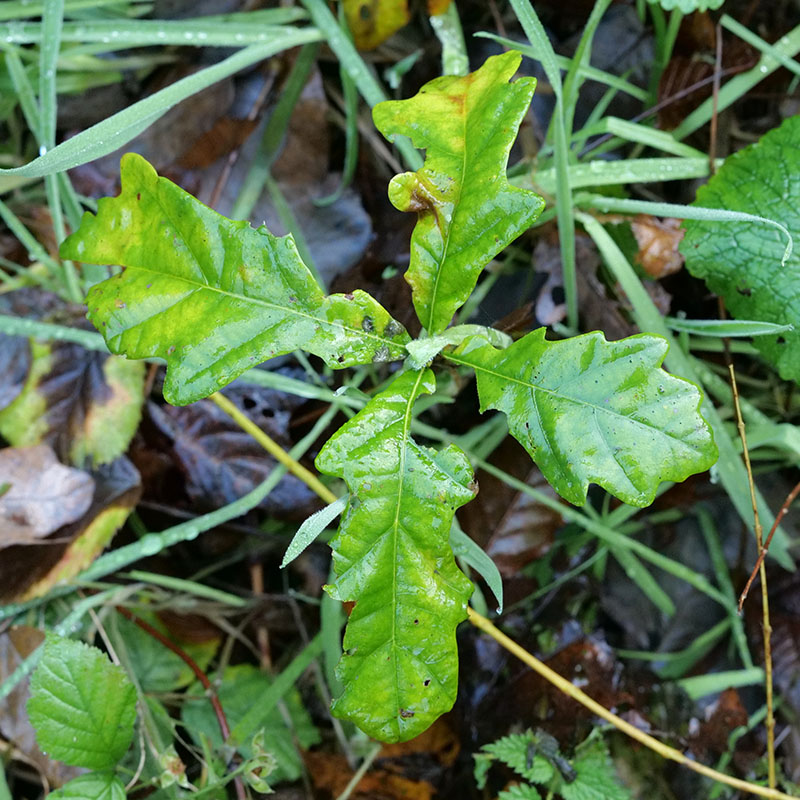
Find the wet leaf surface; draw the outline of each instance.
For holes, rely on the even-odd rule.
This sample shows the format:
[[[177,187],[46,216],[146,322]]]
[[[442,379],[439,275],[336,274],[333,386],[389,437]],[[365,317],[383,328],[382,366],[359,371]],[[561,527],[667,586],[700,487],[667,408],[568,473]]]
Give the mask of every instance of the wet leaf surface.
[[[184,475],[185,490],[191,501],[201,509],[214,509],[238,499],[264,480],[277,464],[256,441],[211,401],[203,400],[189,406],[175,407],[150,403],[147,411],[154,424],[171,442],[171,459]],[[225,390],[225,394],[276,442],[287,449],[293,445],[288,431],[292,413],[304,401],[293,396],[250,385],[234,385]],[[258,507],[283,519],[302,520],[319,507],[319,501],[311,490],[294,475],[286,475]]]
[[[0,547],[29,543],[47,536],[62,527],[80,518],[91,505],[95,487],[94,481],[89,473],[62,465],[56,458],[52,449],[44,444],[26,448],[0,448],[0,483],[10,484],[10,488],[0,498]]]

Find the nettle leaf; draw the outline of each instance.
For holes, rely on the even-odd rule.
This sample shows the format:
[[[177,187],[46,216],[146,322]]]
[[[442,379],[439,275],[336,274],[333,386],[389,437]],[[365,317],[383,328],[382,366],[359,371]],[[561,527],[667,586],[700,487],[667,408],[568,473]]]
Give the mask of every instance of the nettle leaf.
[[[135,358],[164,357],[169,368],[163,394],[170,403],[182,406],[208,395],[267,358],[302,348],[322,358],[329,366],[337,368],[404,358],[408,334],[371,296],[359,290],[350,294],[325,296],[308,268],[300,259],[292,236],[275,237],[263,227],[254,230],[248,223],[227,220],[161,176],[139,155],[128,153],[122,159],[120,196],[100,199],[96,216],[86,212],[78,230],[65,240],[60,251],[62,257],[90,263],[123,265],[127,269],[91,289],[88,296],[89,318],[103,334],[111,351]]]
[[[410,137],[414,145],[427,150],[425,164],[419,171],[395,176],[389,187],[389,198],[398,210],[418,212],[419,218],[412,237],[410,266],[406,274],[420,322],[433,335],[446,328],[456,310],[468,299],[484,266],[533,223],[545,205],[537,194],[509,185],[506,175],[508,157],[520,123],[527,110],[537,82],[531,77],[508,83],[521,62],[521,54],[512,52],[488,58],[480,69],[464,77],[442,77],[425,84],[414,98],[380,103],[373,110],[374,125],[391,141],[398,133]]]
[[[602,736],[595,730],[588,738],[577,747],[572,763],[576,774],[571,781],[561,780],[557,790],[564,800],[631,800],[631,792],[621,783]]]
[[[482,412],[490,408],[506,412],[510,433],[524,446],[549,482],[568,501],[581,506],[585,501],[589,482],[595,482],[630,505],[645,506],[652,502],[660,481],[680,481],[713,465],[718,455],[710,429],[699,413],[701,394],[694,385],[659,369],[669,347],[663,338],[644,334],[609,343],[599,331],[561,341],[547,342],[543,328],[529,334],[505,350],[497,350],[480,337],[467,341],[447,358],[475,369]]]
[[[42,658],[31,679],[31,697],[27,706],[30,719],[36,730],[38,744],[47,755],[71,765],[103,770],[112,768],[124,755],[131,743],[136,713],[136,692],[123,670],[111,663],[106,655],[96,648],[74,640],[48,636]]]
[[[356,602],[350,615],[344,639],[345,652],[336,670],[346,689],[333,705],[334,715],[354,721],[365,733],[383,741],[405,741],[419,734],[454,703],[457,687],[457,656],[455,628],[466,616],[466,606],[473,586],[457,568],[448,540],[455,509],[472,499],[476,491],[471,468],[463,452],[452,445],[438,452],[414,443],[409,433],[413,404],[421,394],[431,394],[436,387],[432,371],[405,372],[330,438],[317,457],[316,466],[324,473],[343,477],[351,493],[337,536],[331,542],[337,579],[327,590],[334,599]]]
[[[686,220],[686,236],[679,247],[691,274],[706,281],[711,290],[722,296],[729,311],[737,318],[794,325],[794,331],[755,337],[752,343],[778,370],[783,379],[800,381],[800,253],[796,247],[784,266],[782,260],[786,244],[785,236],[772,226],[757,223]],[[696,202],[698,206],[748,212],[756,210],[785,226],[797,242],[800,232],[800,143],[800,115],[788,119],[778,128],[768,133],[758,142],[727,158],[721,168],[709,182],[698,190]]]

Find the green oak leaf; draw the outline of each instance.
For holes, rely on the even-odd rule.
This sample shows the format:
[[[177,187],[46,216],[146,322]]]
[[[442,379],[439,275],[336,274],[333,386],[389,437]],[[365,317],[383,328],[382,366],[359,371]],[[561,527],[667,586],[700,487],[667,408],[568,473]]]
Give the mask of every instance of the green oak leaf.
[[[476,371],[481,410],[498,409],[507,414],[510,433],[524,446],[549,482],[569,503],[584,504],[589,482],[595,482],[625,502],[639,507],[652,503],[660,481],[680,481],[713,465],[718,453],[709,427],[698,411],[702,397],[696,386],[659,369],[669,347],[662,337],[644,334],[609,343],[599,331],[555,342],[546,341],[543,327],[529,334],[505,350],[497,350],[480,337],[465,341],[448,359],[471,367]]]
[[[106,655],[98,649],[71,639],[48,636],[42,657],[31,679],[31,697],[26,707],[40,747],[48,756],[70,765],[102,770],[112,768],[125,754],[131,742],[136,714],[136,691],[121,668],[112,664]]]
[[[723,297],[727,309],[736,318],[794,325],[794,331],[755,337],[752,343],[778,370],[783,379],[800,381],[800,253],[797,246],[800,228],[800,115],[788,119],[778,128],[768,133],[758,142],[730,156],[709,183],[698,190],[696,202],[698,206],[762,214],[780,223],[788,229],[795,241],[794,253],[781,265],[786,243],[784,235],[774,227],[754,222],[731,222],[686,220],[686,234],[680,248],[691,274],[706,281],[710,289]]]
[[[520,123],[526,113],[537,82],[531,77],[508,83],[521,61],[520,53],[510,52],[488,58],[480,69],[464,77],[442,77],[425,84],[416,96],[407,100],[381,102],[372,110],[375,126],[391,141],[398,134],[409,136],[416,147],[427,148],[425,164],[418,172],[396,175],[389,185],[389,198],[398,210],[417,212],[419,216],[412,238],[410,265],[405,277],[412,288],[414,305],[422,324],[430,334],[439,334],[470,295],[484,266],[533,223],[545,205],[537,194],[509,185],[506,175],[508,157]]]
[[[432,371],[403,372],[327,442],[315,460],[320,472],[343,477],[351,493],[338,533],[331,542],[337,579],[327,590],[335,600],[355,601],[344,638],[345,651],[336,670],[346,689],[332,706],[334,715],[351,720],[368,734],[383,741],[407,741],[425,730],[437,717],[451,708],[457,691],[457,656],[455,628],[466,616],[466,605],[473,588],[456,566],[448,540],[455,509],[474,498],[473,472],[464,453],[452,445],[438,452],[414,443],[409,432],[414,402],[422,393],[429,394],[436,388]]]
[[[89,318],[103,334],[111,351],[134,358],[163,357],[169,366],[163,394],[172,404],[185,405],[208,395],[265,359],[301,348],[321,357],[329,366],[337,368],[404,358],[408,334],[371,296],[359,290],[351,294],[326,296],[299,256],[292,236],[274,237],[263,226],[255,230],[247,223],[227,220],[161,176],[139,155],[128,153],[122,159],[120,196],[98,200],[98,214],[85,213],[79,229],[63,242],[59,254],[77,261],[124,266],[124,271],[93,287],[88,294]]]

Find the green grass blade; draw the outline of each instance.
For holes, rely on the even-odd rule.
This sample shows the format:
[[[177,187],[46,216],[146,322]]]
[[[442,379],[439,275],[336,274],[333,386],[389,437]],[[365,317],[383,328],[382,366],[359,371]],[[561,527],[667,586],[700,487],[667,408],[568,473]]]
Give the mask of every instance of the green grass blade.
[[[348,37],[341,29],[337,21],[323,0],[301,0],[308,11],[314,24],[319,28],[329,46],[334,52],[339,60],[341,67],[346,70],[353,80],[370,108],[387,99],[385,92]],[[402,155],[406,165],[411,170],[416,170],[422,167],[422,158],[406,137],[397,137],[394,143]]]
[[[526,35],[534,48],[556,96],[556,104],[552,124],[556,177],[556,209],[561,253],[568,326],[576,331],[578,326],[578,307],[575,250],[575,227],[572,212],[572,194],[569,170],[569,134],[564,103],[564,95],[560,73],[554,52],[543,26],[528,0],[511,0],[511,5]]]
[[[140,101],[58,145],[25,166],[0,171],[0,175],[21,175],[27,177],[39,177],[69,169],[108,154],[124,145],[162,116],[177,103],[236,72],[286,49],[320,39],[320,33],[314,29],[292,30],[286,29],[267,44],[250,46],[214,65],[182,79]]]
[[[609,268],[617,279],[633,306],[634,316],[640,330],[660,334],[671,344],[665,363],[670,371],[700,385],[699,379],[688,356],[681,350],[630,264],[605,229],[593,217],[579,212],[577,217],[594,241]],[[745,524],[750,528],[753,523],[748,480],[744,466],[718,412],[706,396],[702,405],[702,414],[713,429],[720,456],[716,468],[723,485]],[[770,553],[783,566],[790,568],[793,563],[787,549],[788,541],[785,533],[780,528],[776,533]],[[767,530],[771,527],[774,517],[762,495],[757,491],[758,506],[762,524]]]

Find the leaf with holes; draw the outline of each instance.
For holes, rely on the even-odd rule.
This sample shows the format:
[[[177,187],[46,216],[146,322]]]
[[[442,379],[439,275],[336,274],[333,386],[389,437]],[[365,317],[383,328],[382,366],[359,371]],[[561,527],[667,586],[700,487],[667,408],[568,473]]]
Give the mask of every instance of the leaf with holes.
[[[758,142],[730,156],[712,179],[697,192],[696,204],[705,207],[751,212],[755,209],[786,227],[794,238],[795,246],[792,254],[783,266],[782,259],[786,242],[781,232],[770,226],[754,222],[685,221],[686,235],[681,245],[687,268],[694,276],[705,280],[711,290],[722,296],[729,311],[736,318],[794,325],[793,331],[755,337],[752,343],[778,370],[783,379],[800,381],[800,252],[797,245],[800,232],[800,115],[788,119],[778,128],[768,133]]]
[[[506,175],[508,156],[519,126],[529,106],[537,82],[533,78],[524,78],[508,83],[521,61],[520,53],[511,52],[488,58],[480,69],[464,77],[441,77],[426,84],[413,99],[381,102],[373,110],[374,125],[390,140],[399,134],[410,136],[415,146],[428,150],[425,164],[418,172],[396,175],[389,187],[390,201],[401,211],[418,212],[419,218],[412,237],[410,266],[405,277],[412,288],[414,305],[423,326],[434,335],[446,328],[456,310],[468,299],[484,266],[534,222],[544,208],[544,200],[532,192],[509,185]]]
[[[409,433],[414,401],[422,394],[430,394],[436,389],[432,371],[404,372],[331,438],[316,458],[316,466],[324,473],[343,477],[351,493],[338,533],[332,541],[336,581],[326,589],[335,600],[355,601],[344,638],[345,652],[336,670],[346,689],[333,705],[335,715],[351,720],[370,735],[383,741],[405,741],[419,734],[454,703],[457,686],[457,656],[455,628],[466,616],[466,604],[472,592],[471,584],[457,568],[448,540],[455,509],[472,499],[476,490],[470,465],[462,451],[452,445],[438,452],[415,443]]]
[[[27,706],[30,719],[36,730],[38,744],[47,755],[71,765],[102,770],[112,768],[123,756],[131,743],[136,712],[136,692],[122,669],[112,664],[100,650],[78,641],[51,636],[46,641],[43,656],[31,679],[31,697]]]
[[[660,481],[680,481],[713,465],[718,455],[709,426],[699,414],[700,392],[692,383],[673,377],[659,368],[669,347],[663,338],[644,334],[609,343],[599,331],[554,343],[544,340],[545,329],[538,329],[504,350],[497,350],[479,336],[467,341],[447,358],[475,369],[482,411],[495,408],[507,414],[510,432],[523,445],[547,479],[564,498],[578,505],[585,503],[588,484],[593,481],[628,504],[643,506],[652,502]]]
[[[157,173],[142,157],[129,153],[121,159],[122,192],[118,197],[100,199],[96,216],[86,212],[78,230],[62,242],[61,256],[84,262],[122,265],[125,270],[91,289],[87,299],[90,319],[103,334],[111,351],[133,358],[163,357],[169,366],[163,395],[172,404],[185,405],[211,393],[267,358],[302,348],[322,358],[329,366],[337,368],[404,358],[408,334],[374,299],[360,289],[351,294],[326,296],[302,261],[291,236],[275,237],[266,230],[224,218]]]

